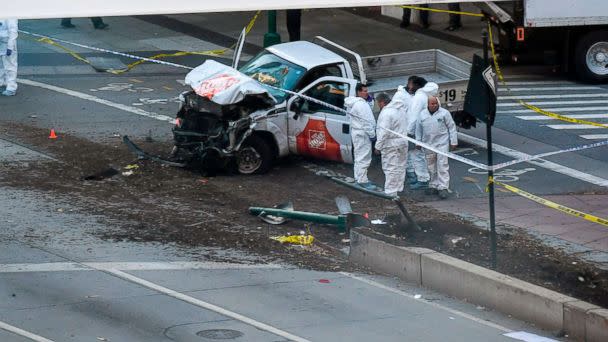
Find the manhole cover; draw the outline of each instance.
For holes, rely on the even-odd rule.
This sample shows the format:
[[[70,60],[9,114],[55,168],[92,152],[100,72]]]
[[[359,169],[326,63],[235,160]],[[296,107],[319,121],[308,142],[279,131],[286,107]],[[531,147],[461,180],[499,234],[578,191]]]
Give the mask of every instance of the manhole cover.
[[[196,333],[200,337],[211,339],[222,340],[234,339],[243,336],[242,332],[236,330],[226,329],[209,329],[207,330],[203,330]]]

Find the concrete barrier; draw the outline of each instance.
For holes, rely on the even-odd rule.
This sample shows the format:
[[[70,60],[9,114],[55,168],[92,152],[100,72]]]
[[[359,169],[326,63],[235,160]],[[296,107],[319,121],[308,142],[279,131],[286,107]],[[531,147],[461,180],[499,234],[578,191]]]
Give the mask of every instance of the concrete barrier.
[[[608,341],[608,309],[596,309],[588,312],[585,327],[586,333],[585,337],[587,342],[604,341],[602,342]]]
[[[439,253],[421,255],[422,275],[422,285],[440,292],[503,312],[553,331],[561,331],[563,326],[563,303],[575,301],[575,299],[470,263]]]
[[[353,262],[367,266],[379,272],[396,276],[408,282],[412,282],[443,293],[494,309],[553,331],[562,331],[569,335],[572,339],[591,342],[608,341],[608,310],[576,299],[520,280],[425,248],[407,247],[396,246],[390,243],[390,239],[375,234],[367,229],[351,229],[351,245],[349,259]]]
[[[375,271],[396,276],[405,281],[415,283],[421,285],[421,255],[428,253],[434,253],[434,251],[426,248],[406,247],[396,246],[374,238],[369,237],[363,234],[351,233],[351,245],[349,259],[354,262],[373,268]]]
[[[577,341],[584,341],[586,334],[586,323],[590,310],[601,309],[601,308],[595,305],[581,301],[577,301],[573,302],[569,302],[564,304],[564,329],[570,338]]]

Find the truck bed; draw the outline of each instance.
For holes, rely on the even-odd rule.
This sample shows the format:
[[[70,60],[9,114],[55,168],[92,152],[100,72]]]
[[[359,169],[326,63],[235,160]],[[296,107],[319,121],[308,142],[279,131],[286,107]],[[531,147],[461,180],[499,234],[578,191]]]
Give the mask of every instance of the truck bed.
[[[397,53],[364,57],[338,44],[317,35],[314,42],[334,52],[346,59],[350,65],[353,72],[353,76],[366,85],[371,93],[384,92],[391,94],[395,91],[399,85],[405,85],[409,76],[417,75],[423,77],[428,81],[437,82],[440,92],[439,96],[443,105],[452,109],[459,109],[463,104],[471,67],[470,63],[440,50],[436,49]]]
[[[370,93],[386,92],[392,94],[399,85],[405,85],[409,76],[415,75],[423,77],[428,81],[438,83],[440,90],[439,97],[444,105],[452,110],[461,108],[463,104],[470,72],[471,64],[447,53],[436,49],[375,56],[363,57],[362,62],[368,81]]]

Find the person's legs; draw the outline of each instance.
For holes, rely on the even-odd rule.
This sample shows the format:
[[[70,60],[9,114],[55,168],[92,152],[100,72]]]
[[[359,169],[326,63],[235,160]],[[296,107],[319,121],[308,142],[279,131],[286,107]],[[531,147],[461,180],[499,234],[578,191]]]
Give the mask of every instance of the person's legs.
[[[425,158],[426,156],[426,160],[428,167],[429,177],[429,188],[436,189],[437,189],[437,161],[438,155],[435,153],[430,151],[426,151]]]
[[[10,56],[2,56],[2,60],[4,75],[4,80],[6,84],[6,88],[2,94],[6,96],[10,96],[15,94],[17,90],[17,73],[18,63],[17,54],[17,50],[15,49]]]
[[[415,172],[418,182],[429,182],[430,177],[426,161],[425,153],[420,150],[415,150],[414,159],[414,164]]]
[[[420,16],[421,24],[423,28],[427,28],[430,26],[429,21],[429,11],[424,10],[420,10]],[[429,6],[425,4],[421,5],[420,6],[420,7],[427,8],[429,8]]]
[[[404,163],[407,156],[407,146],[402,147],[396,147],[388,148],[382,151],[382,166],[385,176],[385,183],[384,192],[388,195],[395,196],[404,189],[405,171]]]
[[[354,136],[352,138],[353,143],[354,155],[354,178],[357,183],[370,183],[367,175],[368,167],[370,166],[372,153],[371,148],[372,148],[370,139],[365,132],[354,131],[350,133]]]
[[[437,173],[436,178],[437,190],[447,190],[449,187],[450,176],[449,173],[449,166],[448,157],[442,155],[437,155],[436,170]]]
[[[100,17],[90,17],[91,20],[95,29],[104,29],[108,27],[109,25],[103,22],[103,19]]]
[[[6,73],[4,67],[4,56],[0,56],[0,87],[6,87]]]
[[[402,28],[405,28],[409,26],[410,24],[411,13],[411,9],[407,8],[403,8],[402,20],[400,24],[401,29]]]
[[[300,40],[301,28],[301,9],[295,9],[293,10],[286,10],[286,24],[289,36],[290,41],[296,41]]]
[[[459,14],[449,14],[449,25],[448,30],[453,31],[461,27],[462,27],[461,20],[461,15]],[[459,3],[450,3],[447,8],[451,11],[454,11],[461,12]]]
[[[65,28],[73,28],[76,26],[71,23],[71,18],[63,18],[61,21],[61,26]]]

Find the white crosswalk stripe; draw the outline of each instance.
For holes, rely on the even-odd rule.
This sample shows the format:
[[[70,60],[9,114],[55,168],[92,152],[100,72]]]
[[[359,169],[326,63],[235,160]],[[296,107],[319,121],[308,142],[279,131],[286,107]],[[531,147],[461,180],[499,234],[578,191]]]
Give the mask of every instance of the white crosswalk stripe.
[[[568,115],[564,115],[564,116],[575,119],[585,119],[583,120],[592,119],[608,119],[608,113],[606,114],[582,114]],[[557,120],[557,119],[543,115],[530,115],[528,116],[515,116],[518,118],[523,120],[532,121],[553,120]]]
[[[600,86],[581,84],[566,80],[554,80],[524,79],[518,78],[511,82],[507,79],[507,84],[511,90],[511,93],[504,87],[500,87],[497,106],[497,115],[529,122],[537,122],[539,126],[578,135],[581,139],[592,140],[608,139],[608,134],[593,134],[597,132],[607,132],[608,129],[591,125],[564,122],[554,118],[546,116],[523,107],[515,101],[521,100],[545,110],[557,113],[570,118],[596,122],[608,125],[608,88]]]
[[[608,134],[591,134],[587,135],[580,135],[581,138],[591,140],[608,140]]]

